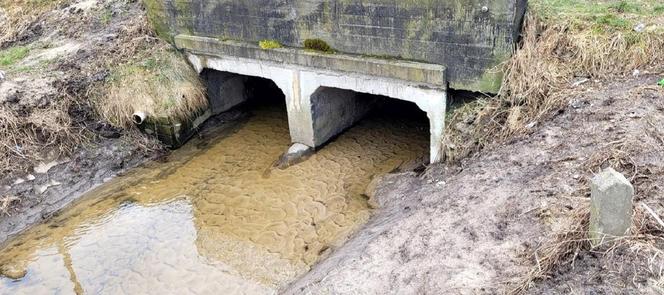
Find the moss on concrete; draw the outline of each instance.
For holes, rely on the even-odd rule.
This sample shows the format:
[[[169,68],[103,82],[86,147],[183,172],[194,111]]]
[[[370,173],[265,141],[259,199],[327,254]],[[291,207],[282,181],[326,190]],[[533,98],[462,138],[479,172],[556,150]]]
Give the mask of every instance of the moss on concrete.
[[[490,69],[485,72],[479,79],[465,80],[467,81],[459,80],[450,82],[450,88],[457,89],[462,89],[475,92],[494,93],[492,94],[498,93],[502,85],[504,74],[501,70],[497,69]]]
[[[282,47],[281,43],[275,40],[263,40],[259,42],[259,47],[262,49],[267,50],[271,49],[282,48]]]
[[[318,52],[329,53],[334,53],[335,51],[333,48],[324,41],[320,39],[306,39],[304,42],[304,48],[310,50]]]
[[[511,55],[525,7],[525,0],[498,0],[494,1],[468,0],[441,1],[435,0],[366,0],[362,1],[342,0],[299,0],[283,2],[277,1],[262,2],[257,0],[231,1],[216,0],[142,0],[159,11],[151,14],[151,21],[155,24],[155,30],[170,40],[173,34],[195,35],[215,38],[223,35],[222,40],[236,40],[255,44],[262,40],[278,40],[286,47],[300,47],[319,52],[342,52],[356,55],[379,56],[388,59],[413,60],[446,66],[450,85],[471,85],[475,91],[491,92],[498,88],[494,85],[501,75],[486,75],[487,70],[504,61]],[[478,87],[491,87],[486,89],[478,89]],[[306,42],[315,42],[307,46]]]
[[[148,20],[153,29],[158,36],[172,43],[173,38],[176,33],[172,31],[167,22],[167,17],[166,12],[165,5],[163,0],[143,0],[143,3],[146,8]]]

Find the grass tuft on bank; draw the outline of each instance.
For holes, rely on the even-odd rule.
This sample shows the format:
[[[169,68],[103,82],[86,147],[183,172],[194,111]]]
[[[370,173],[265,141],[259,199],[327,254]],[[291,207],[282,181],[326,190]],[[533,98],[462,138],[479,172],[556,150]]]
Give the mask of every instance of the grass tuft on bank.
[[[502,65],[505,75],[499,95],[481,97],[454,110],[448,117],[446,136],[446,159],[451,162],[457,161],[481,149],[536,130],[538,125],[555,114],[557,110],[565,108],[578,85],[596,80],[605,81],[645,73],[658,74],[664,71],[664,12],[659,0],[598,1],[575,0],[531,0],[520,42],[512,58]],[[572,222],[563,230],[552,233],[550,239],[542,244],[534,251],[532,259],[536,265],[530,273],[513,284],[512,294],[523,294],[538,281],[547,279],[559,266],[571,264],[580,251],[590,251],[587,235],[588,206],[581,206],[570,216],[565,216]],[[626,263],[630,260],[647,261],[661,252],[652,241],[662,237],[653,221],[644,217],[643,210],[637,207],[632,235],[621,240],[602,254],[621,258],[615,263]],[[599,171],[600,163],[609,163],[612,167],[635,168],[636,164],[626,162],[630,159],[627,147],[616,147],[602,159],[593,159],[588,164],[589,171]],[[615,255],[616,249],[641,249],[628,255]],[[640,183],[634,183],[637,190],[648,190],[652,188]]]
[[[46,151],[57,154],[70,154],[76,146],[85,141],[85,137],[79,128],[74,127],[69,112],[73,104],[72,99],[62,98],[43,108],[35,109],[27,115],[8,107],[0,106],[0,176],[4,176],[13,172],[25,169],[29,162],[35,163],[48,157]]]
[[[50,10],[70,2],[70,0],[0,0],[0,48],[5,48],[7,45],[17,41],[21,41],[21,38],[26,35],[26,32],[36,25],[41,17]]]
[[[166,45],[127,63],[119,65],[111,69],[111,73],[94,97],[94,105],[100,116],[115,126],[126,128],[131,126],[131,115],[135,112],[145,112],[149,117],[166,119],[189,120],[190,115],[208,106],[204,88],[197,72],[187,63],[182,55]]]
[[[568,94],[573,88],[574,82],[598,79],[610,79],[632,75],[635,70],[655,72],[661,71],[664,64],[664,15],[657,0],[604,1],[552,0],[532,0],[524,24],[521,40],[512,58],[502,65],[505,74],[501,90],[497,96],[483,97],[454,111],[448,116],[446,135],[447,148],[445,155],[448,162],[455,162],[485,147],[508,139],[516,135],[528,133],[555,110],[564,106],[566,102],[564,92]]]
[[[156,142],[138,134],[137,129],[130,125],[129,117],[134,110],[144,110],[156,116],[184,117],[191,110],[198,110],[206,104],[205,90],[197,74],[169,44],[156,38],[154,31],[150,29],[144,17],[126,18],[121,12],[118,17],[109,17],[108,8],[94,8],[86,12],[91,21],[78,24],[64,24],[64,30],[74,25],[82,36],[94,35],[99,28],[95,24],[107,24],[105,30],[118,36],[99,48],[85,48],[89,55],[76,53],[67,54],[52,62],[23,65],[21,61],[30,58],[45,38],[66,38],[60,30],[55,36],[48,36],[39,31],[40,26],[51,27],[63,18],[73,17],[66,8],[73,1],[67,0],[0,0],[0,68],[5,74],[5,85],[12,85],[18,81],[42,81],[51,79],[48,85],[54,87],[45,90],[33,89],[38,84],[27,83],[26,93],[31,94],[16,97],[21,103],[10,103],[0,104],[0,179],[24,174],[40,162],[71,155],[74,151],[87,144],[96,142],[97,136],[117,135],[139,147],[140,151],[147,153],[161,148]],[[120,9],[133,9],[133,1],[128,1]],[[46,99],[42,99],[41,95],[51,95]],[[114,128],[108,125],[115,125],[123,129]]]

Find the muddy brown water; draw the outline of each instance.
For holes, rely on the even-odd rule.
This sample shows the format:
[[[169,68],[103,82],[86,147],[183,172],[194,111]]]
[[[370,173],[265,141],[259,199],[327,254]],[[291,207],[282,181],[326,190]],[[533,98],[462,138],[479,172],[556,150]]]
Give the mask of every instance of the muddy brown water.
[[[166,163],[153,163],[108,183],[90,193],[71,208],[7,243],[0,254],[0,294],[272,294],[306,272],[323,256],[342,243],[369,218],[371,212],[362,194],[371,177],[389,172],[402,163],[421,157],[428,149],[428,133],[421,123],[387,114],[370,116],[323,148],[303,163],[281,170],[271,168],[274,162],[290,145],[285,111],[276,105],[255,108],[251,117],[233,132],[217,136],[202,147],[194,141],[175,151]]]

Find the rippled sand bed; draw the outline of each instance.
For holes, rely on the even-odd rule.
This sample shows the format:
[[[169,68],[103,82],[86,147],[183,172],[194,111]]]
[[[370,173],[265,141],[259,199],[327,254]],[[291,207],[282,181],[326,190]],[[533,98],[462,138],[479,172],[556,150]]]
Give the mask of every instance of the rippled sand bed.
[[[370,210],[362,193],[373,176],[388,172],[402,163],[426,154],[428,134],[420,125],[381,116],[368,118],[336,139],[306,161],[284,170],[272,168],[274,162],[289,145],[287,121],[283,110],[270,106],[254,110],[255,114],[234,133],[215,140],[199,151],[193,143],[174,153],[168,163],[140,169],[93,192],[82,202],[58,216],[9,243],[0,254],[0,290],[2,294],[73,293],[82,291],[92,294],[184,293],[245,294],[273,293],[307,271],[330,249],[344,242],[349,235],[369,219]]]

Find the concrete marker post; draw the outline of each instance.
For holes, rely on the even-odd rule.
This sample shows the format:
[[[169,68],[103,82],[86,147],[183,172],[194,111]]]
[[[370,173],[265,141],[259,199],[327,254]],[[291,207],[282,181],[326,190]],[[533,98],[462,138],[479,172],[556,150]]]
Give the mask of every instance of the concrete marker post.
[[[592,246],[595,247],[611,242],[618,238],[626,235],[632,223],[634,188],[626,178],[612,168],[607,168],[591,179],[591,200],[590,215],[589,236]]]

